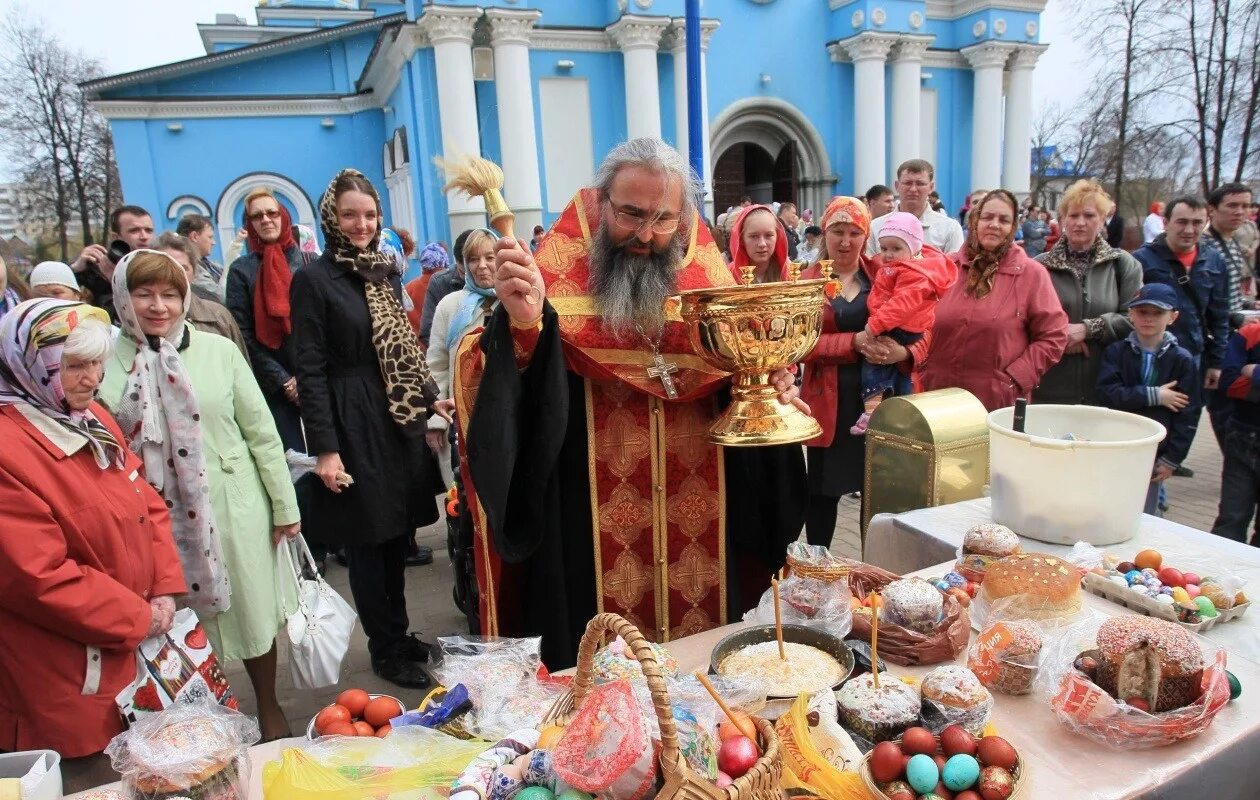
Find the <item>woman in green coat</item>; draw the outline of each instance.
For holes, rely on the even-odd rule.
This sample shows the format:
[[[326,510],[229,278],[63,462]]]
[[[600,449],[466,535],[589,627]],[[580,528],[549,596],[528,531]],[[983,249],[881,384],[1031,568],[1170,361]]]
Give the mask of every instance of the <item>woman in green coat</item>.
[[[264,741],[290,735],[275,693],[276,636],[296,603],[295,581],[277,581],[277,543],[296,536],[300,527],[296,498],[275,424],[247,362],[230,339],[194,330],[184,321],[190,296],[186,272],[165,253],[137,249],[121,260],[113,276],[114,296],[122,329],[100,390],[100,398],[115,414],[131,449],[144,460],[146,480],[158,490],[171,510],[172,530],[189,590],[182,602],[196,611],[220,659],[243,659],[258,700],[258,716]]]

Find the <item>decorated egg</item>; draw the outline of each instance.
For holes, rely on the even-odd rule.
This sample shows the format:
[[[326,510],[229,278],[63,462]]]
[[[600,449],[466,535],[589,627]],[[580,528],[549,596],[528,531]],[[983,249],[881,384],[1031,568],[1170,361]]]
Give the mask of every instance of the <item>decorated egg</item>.
[[[1151,549],[1147,549],[1138,553],[1133,560],[1136,567],[1140,569],[1159,569],[1162,565],[1162,556],[1157,550]]]
[[[1178,603],[1184,603],[1189,602],[1191,598],[1188,592],[1184,587],[1179,586],[1171,589],[1171,597]]]
[[[1136,565],[1130,561],[1125,561],[1118,564],[1117,563],[1116,570],[1121,573],[1126,573],[1136,569]]]
[[[593,800],[592,795],[573,788],[567,788],[557,796],[557,800]],[[719,788],[724,788],[720,786],[720,778],[725,773],[719,773]],[[730,777],[726,775],[728,782],[730,781]]]
[[[1010,797],[1014,790],[1014,777],[1009,770],[994,766],[989,766],[982,769],[977,786],[983,800],[1005,800]]]
[[[966,578],[956,571],[951,571],[944,576],[944,580],[949,584],[951,588],[964,588],[967,582]]]
[[[1212,600],[1206,596],[1202,595],[1195,598],[1195,602],[1202,616],[1209,619],[1218,616],[1218,612]]]
[[[1174,604],[1174,600],[1171,594],[1159,593],[1154,598],[1157,603],[1168,605]]]
[[[884,794],[891,800],[916,800],[916,793],[906,782],[898,780],[890,783],[883,787]]]
[[[906,775],[908,783],[916,792],[923,794],[933,791],[940,779],[939,770],[934,760],[929,756],[922,754],[912,756],[906,767]]]
[[[1230,690],[1230,699],[1233,700],[1238,698],[1241,694],[1242,689],[1239,679],[1231,672],[1227,670],[1226,673]]]
[[[954,597],[963,608],[969,608],[971,601],[971,597],[964,588],[952,587],[946,593],[949,597]]]
[[[935,754],[937,750],[937,743],[934,735],[926,728],[918,726],[908,729],[902,734],[901,750],[908,755],[922,754],[929,755]]]
[[[1198,607],[1193,600],[1177,605],[1178,621],[1189,624],[1197,624],[1201,622],[1201,614]]]
[[[1233,595],[1228,593],[1218,584],[1205,582],[1200,585],[1200,597],[1205,597],[1209,599],[1217,610],[1225,610],[1231,608],[1234,604],[1234,600]]]
[[[975,784],[979,777],[980,771],[979,763],[974,757],[961,753],[950,757],[942,771],[942,780],[947,788],[953,791],[959,791],[970,788]]]
[[[1201,593],[1200,585],[1196,584],[1186,583],[1185,589],[1190,598],[1197,598]]]
[[[951,588],[949,583],[943,580],[939,580],[934,583],[936,588],[943,592],[948,591],[949,588]]]
[[[1248,600],[1244,592],[1243,593],[1241,590],[1235,593],[1234,600],[1234,604],[1235,606],[1244,604],[1248,602]]]
[[[555,776],[551,751],[535,750],[529,754],[530,758],[523,771],[523,777],[526,783],[533,785],[549,785]]]
[[[1109,581],[1114,583],[1119,586],[1127,588],[1129,585],[1129,581],[1122,575],[1112,575],[1108,577]]]
[[[1201,583],[1202,579],[1196,572],[1186,571],[1183,574],[1184,583],[1188,584],[1190,583],[1197,584]]]
[[[1186,582],[1182,572],[1172,567],[1165,566],[1159,570],[1159,578],[1165,584],[1176,586],[1183,586]]]
[[[1124,576],[1128,584],[1132,585],[1133,584],[1139,582],[1143,579],[1142,573],[1136,570],[1129,570]]]
[[[901,775],[904,763],[904,755],[896,743],[887,741],[877,744],[871,752],[869,767],[872,777],[879,782],[893,781]]]
[[[491,778],[489,790],[489,800],[510,800],[519,795],[525,787],[522,770],[514,764],[504,764],[497,768]],[[540,800],[538,797],[533,800]]]
[[[1158,570],[1150,567],[1139,567],[1141,574],[1145,577],[1158,577]]]
[[[1143,582],[1146,587],[1150,589],[1159,589],[1165,584],[1158,578],[1146,577]]]
[[[720,789],[724,789],[732,785],[733,781],[729,775],[719,770],[715,782],[716,788]],[[564,798],[562,794],[560,798]]]
[[[1148,701],[1142,697],[1131,697],[1124,700],[1126,704],[1136,709],[1145,713],[1150,713],[1150,706]]]
[[[969,595],[974,598],[979,589],[979,583],[969,581],[966,585],[966,590]]]
[[[956,794],[954,800],[983,800],[982,796],[977,792],[973,790],[966,790]]]
[[[550,789],[540,786],[527,786],[516,793],[515,800],[556,800],[556,796]]]

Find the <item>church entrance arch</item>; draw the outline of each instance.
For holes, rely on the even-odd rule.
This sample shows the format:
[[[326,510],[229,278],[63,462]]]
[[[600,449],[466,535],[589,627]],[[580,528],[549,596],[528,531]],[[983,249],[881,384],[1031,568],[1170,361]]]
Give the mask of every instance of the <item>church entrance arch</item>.
[[[818,219],[832,194],[836,180],[821,136],[804,115],[793,105],[777,98],[748,98],[731,104],[720,113],[711,126],[711,152],[715,154],[714,171],[714,213],[720,213],[730,206],[737,206],[744,195],[759,203],[793,200],[801,209],[812,208]]]
[[[216,205],[216,222],[220,252],[225,254],[242,221],[242,203],[246,195],[255,188],[262,186],[271,189],[282,204],[289,209],[293,223],[309,227],[318,232],[313,206],[307,195],[296,183],[277,173],[257,172],[244,175],[234,180],[224,189]]]

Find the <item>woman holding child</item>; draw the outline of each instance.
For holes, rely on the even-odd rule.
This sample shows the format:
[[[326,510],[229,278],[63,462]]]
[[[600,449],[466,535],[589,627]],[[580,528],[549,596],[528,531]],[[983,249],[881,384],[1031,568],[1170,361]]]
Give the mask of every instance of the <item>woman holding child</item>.
[[[1017,397],[1029,398],[1048,369],[1060,359],[1068,340],[1066,316],[1046,269],[1013,244],[1019,203],[1009,191],[999,189],[988,192],[968,215],[968,234],[962,249],[952,256],[961,274],[936,307],[933,344],[920,376],[923,390],[957,387],[971,391],[989,411],[1013,405]]]
[[[808,475],[807,480],[806,530],[809,543],[827,545],[833,536],[839,500],[845,495],[863,490],[865,445],[862,437],[851,434],[850,427],[863,411],[861,363],[895,365],[906,375],[926,355],[932,334],[907,347],[885,337],[872,337],[859,345],[856,336],[865,329],[869,317],[867,303],[873,280],[873,263],[864,255],[871,219],[865,203],[859,198],[837,197],[832,200],[820,220],[823,233],[818,260],[830,260],[832,275],[840,280],[841,289],[830,302],[830,313],[824,314],[822,336],[806,360],[802,394],[824,432],[807,444]],[[803,274],[802,278],[820,278],[822,268],[817,263]]]

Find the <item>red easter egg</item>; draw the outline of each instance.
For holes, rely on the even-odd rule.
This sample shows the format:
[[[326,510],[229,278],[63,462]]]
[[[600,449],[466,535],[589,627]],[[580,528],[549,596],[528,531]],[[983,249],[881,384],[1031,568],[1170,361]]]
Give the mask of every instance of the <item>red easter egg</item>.
[[[894,742],[882,742],[877,744],[871,752],[869,767],[873,778],[881,783],[895,780],[903,774],[905,760],[901,750]]]
[[[1161,582],[1166,585],[1177,587],[1184,587],[1186,581],[1182,572],[1172,567],[1166,567],[1160,569],[1158,575]]]
[[[902,734],[902,749],[904,753],[911,755],[920,754],[935,755],[937,750],[937,742],[935,736],[926,727],[911,727]]]

